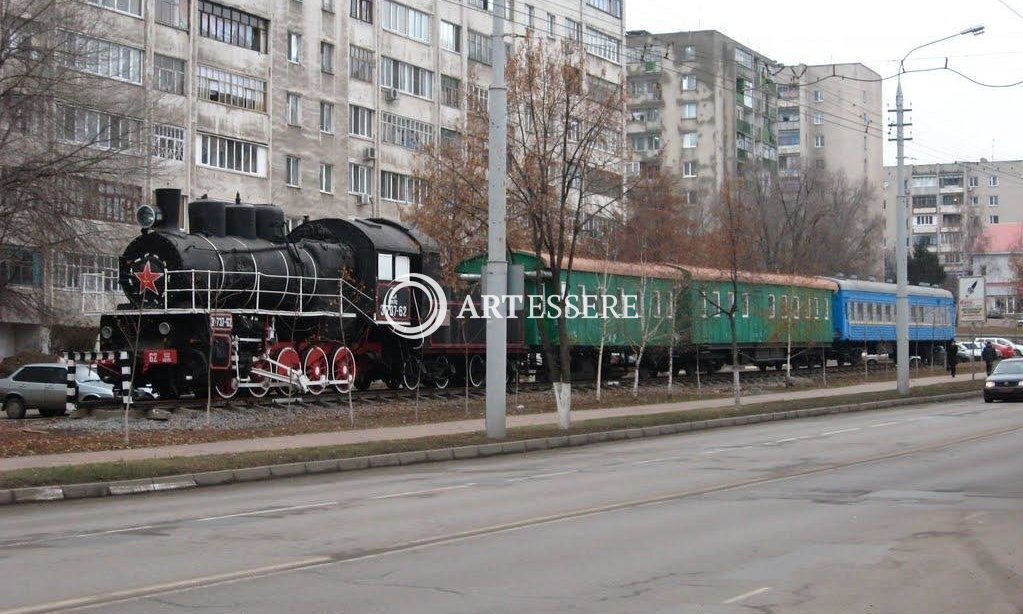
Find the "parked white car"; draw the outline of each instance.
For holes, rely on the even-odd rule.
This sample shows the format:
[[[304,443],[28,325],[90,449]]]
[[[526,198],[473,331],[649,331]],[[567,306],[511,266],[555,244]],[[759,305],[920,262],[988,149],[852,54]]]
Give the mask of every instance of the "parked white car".
[[[960,361],[968,361],[971,359],[978,361],[982,359],[981,355],[983,348],[982,344],[978,344],[972,341],[957,342],[958,349],[958,353]]]
[[[987,341],[1009,347],[1013,349],[1015,356],[1019,357],[1023,355],[1023,345],[1015,343],[1005,338],[981,337],[983,338],[977,338],[973,341],[980,347],[983,348],[983,346]]]

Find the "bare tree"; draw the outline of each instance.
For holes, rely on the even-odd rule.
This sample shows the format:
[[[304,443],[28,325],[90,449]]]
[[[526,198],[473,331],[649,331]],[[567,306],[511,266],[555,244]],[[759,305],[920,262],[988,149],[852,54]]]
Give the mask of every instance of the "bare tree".
[[[127,184],[152,170],[146,119],[151,102],[144,87],[125,87],[108,77],[143,83],[142,51],[130,53],[106,41],[97,33],[109,31],[102,10],[77,0],[1,0],[0,5],[0,303],[15,314],[53,317],[57,307],[40,278],[50,272],[43,270],[57,252],[100,253],[117,234],[106,221],[132,221],[132,205],[143,199],[143,188]]]
[[[556,285],[569,276],[586,232],[595,230],[609,221],[624,196],[622,130],[624,109],[623,86],[594,73],[582,45],[555,43],[529,37],[517,43],[507,62],[508,102],[508,202],[509,244],[527,247],[545,262]],[[459,242],[459,248],[481,251],[486,217],[485,181],[487,162],[486,111],[478,95],[469,92],[465,99],[470,111],[460,155],[444,157],[427,152],[418,174],[430,184],[430,197],[411,216],[413,223]],[[544,358],[550,381],[566,385],[571,381],[571,345],[563,309],[552,334],[547,327],[540,327]],[[482,91],[470,84],[471,92]]]

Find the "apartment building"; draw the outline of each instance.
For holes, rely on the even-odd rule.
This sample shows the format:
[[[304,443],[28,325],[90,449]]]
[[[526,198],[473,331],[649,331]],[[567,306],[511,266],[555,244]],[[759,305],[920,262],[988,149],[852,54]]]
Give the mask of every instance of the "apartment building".
[[[143,122],[148,136],[143,147],[154,162],[152,171],[137,183],[103,186],[96,218],[119,226],[121,241],[113,241],[104,255],[74,255],[74,267],[57,270],[61,255],[29,254],[30,263],[18,283],[57,290],[51,302],[67,307],[59,322],[86,328],[94,323],[81,317],[81,274],[107,274],[103,288],[108,303],[117,302],[116,256],[133,235],[134,210],[157,187],[180,187],[187,198],[208,197],[279,204],[292,222],[310,217],[397,217],[424,189],[413,176],[417,150],[437,139],[455,139],[463,129],[468,107],[486,104],[491,58],[492,0],[85,0],[105,22],[103,40],[95,40],[125,58],[110,75],[110,87],[150,101]],[[584,45],[592,74],[616,83],[624,80],[623,0],[506,0],[508,41],[520,40],[525,33]],[[12,320],[0,312],[0,358],[23,349],[48,349],[52,322]]]
[[[997,224],[1023,222],[1023,161],[989,161],[983,158],[976,162],[957,162],[906,166],[905,183],[907,191],[909,246],[923,245],[938,256],[949,275],[967,274],[974,268],[969,254],[984,251],[982,243],[986,228]],[[886,166],[884,186],[885,246],[890,257],[895,245],[897,196],[896,167]],[[895,266],[889,256],[890,268]],[[886,275],[895,276],[891,270]]]
[[[748,164],[755,163],[773,170],[777,168],[778,154],[776,126],[779,93],[773,73],[774,61],[717,31],[701,31],[652,34],[646,31],[630,31],[627,35],[628,120],[627,131],[636,159],[629,171],[640,173],[644,166],[659,165],[680,177],[686,197],[693,204],[714,196]]]

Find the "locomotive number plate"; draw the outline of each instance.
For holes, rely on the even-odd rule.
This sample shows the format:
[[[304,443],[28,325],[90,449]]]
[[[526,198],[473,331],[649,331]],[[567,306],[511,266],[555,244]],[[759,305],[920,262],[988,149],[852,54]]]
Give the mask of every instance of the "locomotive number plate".
[[[143,365],[147,367],[150,365],[177,365],[177,349],[158,349],[152,350],[146,349],[143,354]]]
[[[233,329],[233,316],[229,313],[212,313],[209,315],[210,323],[210,327],[211,331],[216,331],[231,332]]]

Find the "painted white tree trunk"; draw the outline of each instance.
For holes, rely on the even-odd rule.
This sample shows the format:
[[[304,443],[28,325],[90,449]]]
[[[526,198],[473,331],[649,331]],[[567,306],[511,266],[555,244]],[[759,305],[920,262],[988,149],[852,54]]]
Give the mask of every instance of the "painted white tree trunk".
[[[570,429],[571,393],[571,383],[555,382],[553,388],[558,415],[559,427],[565,430]]]

